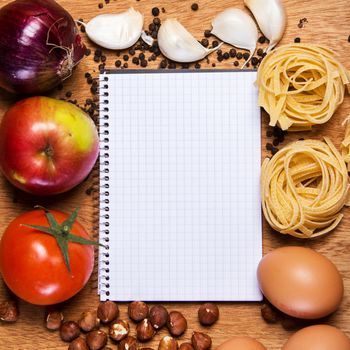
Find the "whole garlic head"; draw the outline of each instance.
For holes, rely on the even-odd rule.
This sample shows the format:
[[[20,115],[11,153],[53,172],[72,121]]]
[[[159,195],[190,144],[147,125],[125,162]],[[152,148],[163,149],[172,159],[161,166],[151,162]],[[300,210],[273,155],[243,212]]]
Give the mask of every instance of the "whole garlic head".
[[[86,24],[86,33],[91,40],[100,46],[109,49],[122,50],[130,47],[135,44],[141,35],[144,21],[143,15],[140,12],[136,11],[131,7],[125,12],[114,14],[103,14],[95,17]]]
[[[268,52],[274,48],[281,39],[285,30],[286,24],[286,12],[282,0],[244,0],[244,4],[248,7],[253,14],[255,18],[258,23],[260,29],[267,39],[268,38],[271,41],[266,51]]]
[[[221,45],[215,48],[209,49],[202,46],[176,19],[166,19],[160,27],[158,34],[158,42],[159,48],[163,54],[163,55],[172,60],[177,62],[188,63],[197,61],[202,59],[212,52],[218,49]]]

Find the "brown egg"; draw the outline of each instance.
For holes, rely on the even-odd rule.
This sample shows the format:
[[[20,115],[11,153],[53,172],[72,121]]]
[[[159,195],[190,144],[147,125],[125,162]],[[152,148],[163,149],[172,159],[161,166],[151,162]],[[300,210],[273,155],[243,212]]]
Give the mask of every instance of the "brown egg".
[[[293,335],[288,340],[283,347],[282,350],[346,350],[350,350],[350,340],[343,332],[336,328],[328,325],[316,325],[314,326],[307,327],[297,332]]]
[[[231,339],[227,341],[226,341],[217,347],[216,350],[267,350],[261,343],[250,337],[235,337]]]
[[[277,308],[288,315],[299,318],[308,319],[315,319],[323,317],[335,311],[338,307],[342,299],[343,293],[343,282],[339,272],[334,264],[324,256],[308,248],[298,247],[283,247],[275,250],[264,256],[258,267],[257,275],[261,291],[270,302]]]

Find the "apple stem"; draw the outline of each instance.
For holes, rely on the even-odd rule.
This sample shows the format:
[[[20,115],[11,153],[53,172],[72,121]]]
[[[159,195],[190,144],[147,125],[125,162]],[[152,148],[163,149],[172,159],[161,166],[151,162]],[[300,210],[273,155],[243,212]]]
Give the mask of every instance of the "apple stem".
[[[45,153],[47,157],[52,158],[54,154],[54,151],[51,145],[49,144],[47,144],[44,150],[44,154]]]

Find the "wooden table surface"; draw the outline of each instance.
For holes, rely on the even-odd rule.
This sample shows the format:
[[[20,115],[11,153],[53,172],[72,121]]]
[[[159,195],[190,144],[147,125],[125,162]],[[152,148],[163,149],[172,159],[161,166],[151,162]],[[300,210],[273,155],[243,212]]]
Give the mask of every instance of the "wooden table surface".
[[[297,0],[285,0],[288,17],[288,25],[282,43],[292,43],[295,37],[300,37],[302,42],[322,44],[334,49],[337,53],[341,62],[350,70],[350,44],[348,40],[350,33],[350,12],[348,0],[307,1]],[[169,0],[112,0],[100,10],[97,6],[101,0],[60,0],[59,3],[69,10],[75,19],[83,18],[86,22],[97,14],[120,11],[132,6],[145,15],[145,28],[152,20],[151,10],[155,5],[166,10],[159,15],[161,19],[177,17],[200,41],[205,29],[210,29],[211,19],[219,12],[232,5],[243,8],[243,0],[220,1],[198,0],[199,10],[195,12],[191,10],[192,1],[182,0],[175,1]],[[37,198],[18,192],[0,176],[0,226],[3,230],[14,217],[38,203],[51,208],[69,211],[77,206],[81,207],[80,220],[92,232],[97,235],[94,225],[97,219],[96,200],[96,170],[87,180],[69,193],[52,198]],[[328,256],[338,267],[344,279],[345,295],[339,310],[328,318],[327,322],[338,326],[350,336],[350,210],[346,208],[343,211],[345,217],[336,230],[324,238],[303,242],[272,232],[264,222],[263,240],[265,253],[279,246],[304,244]],[[268,325],[260,317],[260,303],[220,303],[220,319],[215,325],[204,330],[212,337],[214,348],[229,337],[239,335],[247,335],[257,338],[270,350],[280,349],[282,345],[293,332],[284,329],[280,324]],[[65,349],[69,347],[59,339],[58,333],[51,333],[43,327],[44,308],[32,306],[20,301],[20,318],[16,324],[0,324],[0,349],[32,350],[47,349]],[[56,97],[64,97],[66,91],[71,90],[73,94],[72,99],[77,99],[81,104],[92,95],[83,74],[88,71],[96,78],[98,73],[97,65],[92,55],[83,60],[71,78],[65,82],[63,90],[56,90],[50,95]],[[350,113],[350,97],[346,96],[345,101],[335,114],[331,121],[309,133],[289,134],[286,141],[302,137],[318,138],[328,134],[338,147],[344,135],[343,119]],[[62,307],[66,319],[77,320],[81,312],[97,307],[96,272],[87,287],[79,294]],[[189,340],[193,330],[203,330],[197,320],[198,303],[171,303],[166,305],[170,310],[181,310],[188,320],[189,327],[185,334],[180,338],[180,342]],[[17,99],[1,90],[0,95],[0,116]],[[262,142],[263,156],[265,152],[267,118],[263,116],[262,120],[263,138]],[[106,68],[113,68],[116,57],[115,52],[108,52]],[[167,332],[163,329],[147,346],[157,349],[159,339]],[[216,68],[233,68],[233,58],[216,64]],[[8,298],[8,293],[2,281],[0,281],[0,302]],[[217,57],[215,53],[210,57],[211,63],[202,62],[202,67],[210,67]],[[121,317],[126,318],[127,304],[120,304]],[[157,61],[149,63],[148,68],[157,68],[162,57],[158,57]],[[307,18],[308,23],[302,28],[297,27],[301,18]],[[86,43],[93,50],[97,48],[83,35]],[[1,7],[10,1],[0,0]],[[223,50],[227,51],[229,47],[224,45]],[[110,345],[115,350],[117,345]],[[136,327],[132,326],[132,334]],[[129,62],[129,69],[133,65]]]

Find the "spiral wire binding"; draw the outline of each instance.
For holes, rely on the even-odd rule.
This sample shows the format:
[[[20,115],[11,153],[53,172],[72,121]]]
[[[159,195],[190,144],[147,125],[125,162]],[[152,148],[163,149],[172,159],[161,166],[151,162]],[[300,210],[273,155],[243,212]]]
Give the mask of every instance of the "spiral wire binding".
[[[100,97],[100,114],[99,118],[100,132],[100,190],[99,199],[100,203],[99,218],[99,237],[100,243],[104,245],[100,247],[99,254],[99,278],[98,289],[102,300],[108,300],[110,293],[109,275],[110,271],[109,266],[109,234],[110,236],[109,221],[110,216],[109,211],[110,194],[109,189],[110,186],[109,169],[109,103],[108,99],[109,93],[108,77],[105,73],[100,76],[100,87],[99,91]]]

